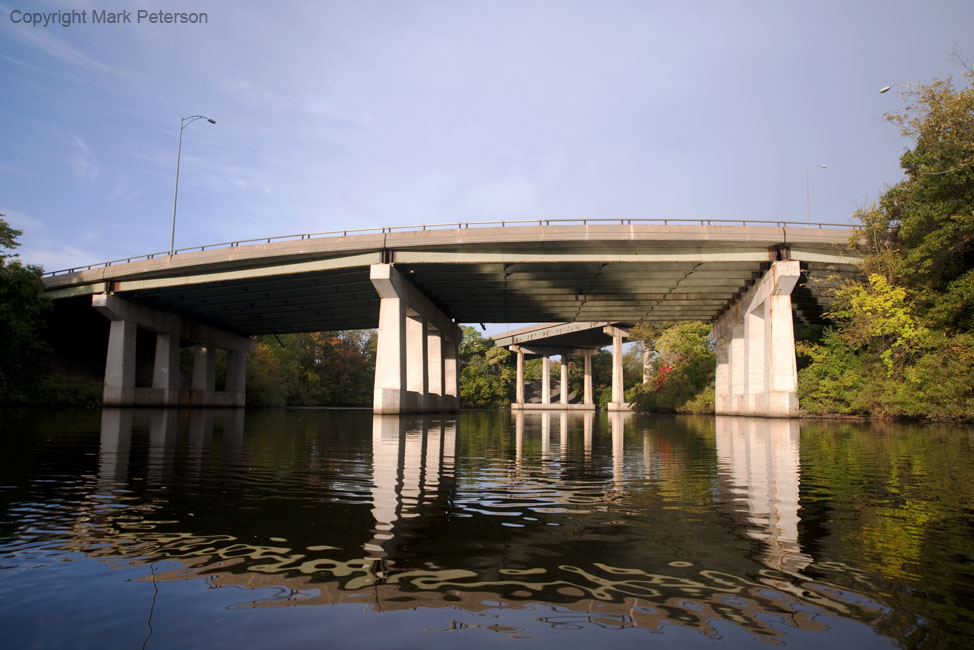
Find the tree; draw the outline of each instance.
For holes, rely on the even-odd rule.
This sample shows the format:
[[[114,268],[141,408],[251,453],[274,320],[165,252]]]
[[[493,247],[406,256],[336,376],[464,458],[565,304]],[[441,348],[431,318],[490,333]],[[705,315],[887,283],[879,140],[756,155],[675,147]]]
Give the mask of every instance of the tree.
[[[0,401],[6,403],[18,403],[29,399],[31,385],[41,371],[45,369],[45,364],[39,362],[50,351],[41,334],[45,329],[45,315],[51,303],[43,294],[41,278],[42,268],[34,266],[23,266],[10,251],[19,246],[18,238],[23,231],[11,227],[4,219],[0,218],[0,342]]]
[[[633,391],[633,400],[638,410],[707,412],[713,410],[716,357],[709,323],[694,321],[671,323],[642,323],[631,330],[631,339],[641,340],[651,356],[652,364],[647,383],[637,386]]]
[[[371,404],[375,361],[375,331],[344,330],[333,332],[321,332],[258,337],[256,346],[248,360],[248,404],[264,406],[366,406]]]
[[[461,326],[463,336],[460,346],[460,374],[459,378],[460,404],[464,407],[489,407],[509,404],[512,400],[516,372],[512,365],[512,355],[507,349],[496,347],[491,339],[485,339],[475,328],[468,326]]]
[[[855,214],[863,225],[854,243],[867,248],[864,264],[867,280],[849,283],[837,291],[829,316],[832,321],[820,341],[802,343],[797,351],[809,361],[799,372],[799,400],[809,412],[835,412],[945,419],[974,417],[974,83],[956,91],[950,80],[937,80],[925,85],[909,86],[904,109],[886,116],[915,142],[899,159],[905,178],[885,191],[876,204]],[[974,80],[974,73],[968,73],[965,79]]]
[[[2,217],[0,213],[0,266],[4,266],[8,257],[18,257],[9,251],[20,246],[17,238],[23,234],[22,230],[13,228]]]
[[[887,119],[900,127],[904,135],[914,138],[916,144],[899,159],[906,178],[884,192],[877,205],[856,214],[863,225],[861,241],[870,248],[866,271],[885,275],[889,281],[909,290],[912,298],[936,327],[971,331],[974,326],[974,82],[958,92],[949,80],[937,80],[925,85],[913,86],[903,94],[907,102],[903,110],[887,114]],[[974,72],[964,76],[974,81]]]

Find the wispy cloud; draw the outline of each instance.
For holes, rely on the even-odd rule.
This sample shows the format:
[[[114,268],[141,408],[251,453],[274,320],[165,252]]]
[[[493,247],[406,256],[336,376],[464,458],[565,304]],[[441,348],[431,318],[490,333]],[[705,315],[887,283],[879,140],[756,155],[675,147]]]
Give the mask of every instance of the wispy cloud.
[[[85,180],[97,180],[100,175],[100,170],[96,158],[85,141],[81,138],[72,134],[71,137],[73,141],[73,151],[68,159],[68,163],[75,175]]]
[[[129,178],[121,176],[116,178],[115,184],[112,190],[108,195],[108,199],[126,201],[136,198],[139,194],[138,188],[132,186]]]
[[[43,222],[27,214],[8,208],[0,207],[0,213],[5,214],[4,218],[11,226],[28,231],[41,229],[46,227]]]
[[[23,231],[23,235],[19,238],[21,245],[16,251],[21,261],[26,264],[41,266],[47,270],[56,270],[90,264],[96,257],[92,253],[73,244],[66,244],[50,247],[50,235],[51,229],[44,220],[22,212],[4,207],[0,207],[0,213],[5,214],[4,218],[10,225]]]
[[[70,64],[101,72],[111,72],[111,68],[70,46],[63,40],[42,29],[20,24],[13,24],[8,21],[1,21],[4,25],[4,32],[14,39],[19,41],[40,52]],[[9,17],[11,9],[5,5],[0,4],[0,11]]]
[[[260,83],[246,76],[236,76],[238,77],[225,79],[222,85],[224,92],[238,102],[250,108],[272,111],[277,111],[287,106],[287,100],[267,87],[267,83]]]
[[[63,270],[88,265],[99,259],[97,255],[84,249],[70,245],[64,245],[60,247],[47,249],[43,248],[36,248],[26,245],[18,250],[21,260],[26,264],[41,266],[48,271]]]

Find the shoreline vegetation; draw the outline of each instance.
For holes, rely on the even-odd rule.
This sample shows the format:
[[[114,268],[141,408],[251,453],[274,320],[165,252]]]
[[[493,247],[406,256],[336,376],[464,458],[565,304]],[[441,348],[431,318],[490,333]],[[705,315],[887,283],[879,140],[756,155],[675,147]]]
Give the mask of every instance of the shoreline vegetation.
[[[864,253],[863,277],[837,288],[824,324],[796,328],[799,400],[805,419],[901,419],[947,421],[974,420],[974,70],[969,70],[959,91],[949,79],[905,87],[903,108],[885,117],[913,142],[900,158],[904,179],[885,189],[875,204],[854,213],[860,230],[849,246]],[[96,371],[62,365],[46,332],[52,305],[44,296],[39,267],[22,265],[13,252],[22,233],[0,218],[0,361],[0,406],[100,406],[101,380]],[[367,406],[371,403],[376,341],[375,331],[343,331],[259,337],[247,365],[247,406]],[[714,413],[715,352],[709,322],[640,323],[631,332],[624,363],[626,398],[639,412]],[[462,408],[504,408],[513,401],[515,376],[513,356],[471,327],[465,326],[460,351],[460,399]],[[610,354],[602,350],[593,357],[596,401],[601,408],[609,401]],[[581,393],[582,368],[568,364],[570,393]],[[541,379],[540,359],[525,364],[528,382]],[[192,362],[187,349],[180,370],[188,375]],[[552,367],[552,386],[560,386],[559,365]],[[218,361],[218,384],[223,368]]]

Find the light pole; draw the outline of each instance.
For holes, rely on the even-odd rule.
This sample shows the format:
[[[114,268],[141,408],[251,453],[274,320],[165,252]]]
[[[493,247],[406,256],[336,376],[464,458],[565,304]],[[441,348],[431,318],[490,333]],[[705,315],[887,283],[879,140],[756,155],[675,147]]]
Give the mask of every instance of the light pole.
[[[182,117],[180,124],[179,143],[177,153],[177,167],[176,172],[172,222],[170,247],[169,252],[170,258],[174,253],[174,240],[176,213],[176,209],[178,194],[178,186],[181,151],[181,142],[183,129],[190,124],[203,118],[212,124],[216,124],[215,120],[203,115],[195,115],[188,117]]]
[[[810,218],[810,203],[809,180],[809,172],[813,169],[820,168],[824,169],[827,168],[827,164],[821,164],[816,167],[806,168],[806,194],[807,216],[807,220],[809,227],[811,223]]]

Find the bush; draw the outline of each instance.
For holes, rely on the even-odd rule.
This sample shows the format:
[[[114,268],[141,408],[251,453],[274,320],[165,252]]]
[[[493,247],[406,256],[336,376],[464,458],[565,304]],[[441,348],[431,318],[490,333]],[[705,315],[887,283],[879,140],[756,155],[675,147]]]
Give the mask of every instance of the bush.
[[[647,382],[633,388],[628,395],[636,410],[658,412],[683,412],[702,413],[713,412],[716,359],[710,324],[701,322],[680,322],[675,324],[648,327],[644,330],[636,329],[636,334],[643,336],[647,346],[654,350],[655,364]]]

